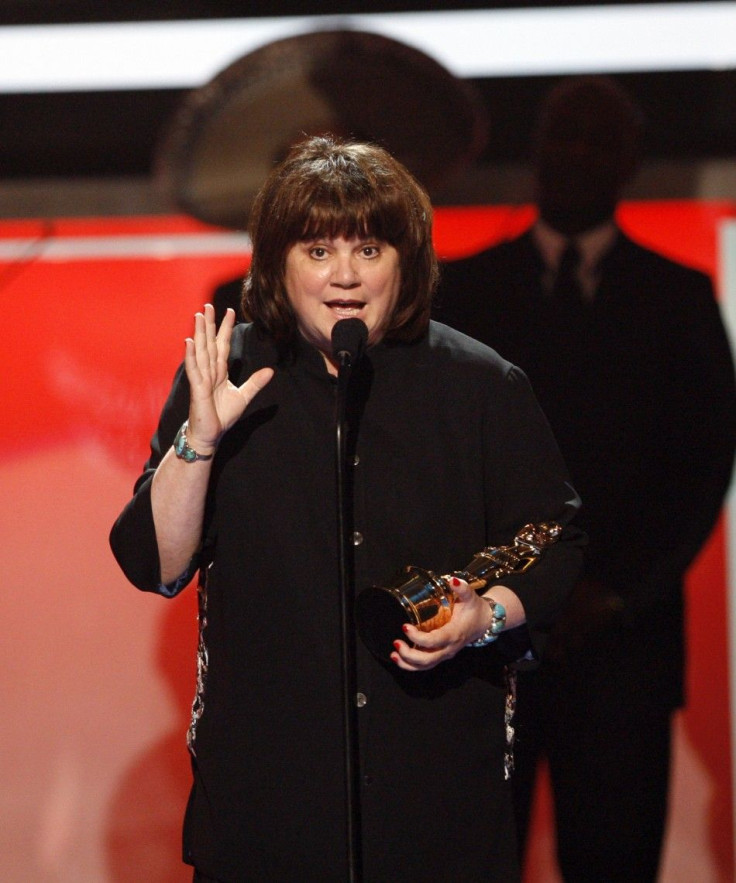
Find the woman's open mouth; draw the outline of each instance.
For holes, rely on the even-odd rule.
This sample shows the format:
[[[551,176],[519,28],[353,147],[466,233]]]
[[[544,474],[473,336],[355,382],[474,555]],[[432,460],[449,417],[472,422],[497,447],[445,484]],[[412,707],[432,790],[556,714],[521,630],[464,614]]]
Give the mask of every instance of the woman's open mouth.
[[[351,318],[359,315],[361,311],[365,306],[365,302],[347,299],[337,299],[326,302],[326,306],[330,308],[339,318]]]

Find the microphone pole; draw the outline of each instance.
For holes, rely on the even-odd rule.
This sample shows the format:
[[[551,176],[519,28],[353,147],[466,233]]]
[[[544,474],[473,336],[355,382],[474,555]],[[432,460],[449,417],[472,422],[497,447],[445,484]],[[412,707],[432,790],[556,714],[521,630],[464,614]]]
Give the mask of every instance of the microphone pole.
[[[348,427],[346,419],[349,382],[353,367],[360,357],[367,338],[367,327],[359,318],[339,320],[333,327],[332,336],[333,356],[338,366],[336,407],[335,412],[338,532],[339,544],[339,579],[343,708],[343,730],[344,734],[347,836],[349,874],[348,883],[362,883],[359,753],[356,697],[357,689],[355,634],[353,611],[354,598],[353,571],[353,539],[349,531],[352,522],[349,511],[351,500],[348,485],[347,443]]]

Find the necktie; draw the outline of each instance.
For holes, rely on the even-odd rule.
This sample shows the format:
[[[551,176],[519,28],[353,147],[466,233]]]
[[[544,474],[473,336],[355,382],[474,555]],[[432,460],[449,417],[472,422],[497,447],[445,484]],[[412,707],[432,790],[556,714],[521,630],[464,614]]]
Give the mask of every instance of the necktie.
[[[583,295],[578,275],[581,256],[578,248],[574,242],[570,241],[562,254],[553,286],[552,295],[559,302],[568,305],[580,305],[583,301]]]

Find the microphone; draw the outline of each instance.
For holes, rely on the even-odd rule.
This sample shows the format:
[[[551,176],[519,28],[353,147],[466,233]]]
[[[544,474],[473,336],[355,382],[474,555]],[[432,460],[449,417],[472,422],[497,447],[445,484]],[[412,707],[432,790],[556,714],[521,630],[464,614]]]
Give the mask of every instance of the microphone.
[[[340,367],[351,367],[362,355],[368,336],[368,329],[364,322],[357,318],[340,319],[333,327],[331,337],[333,357]]]
[[[361,357],[368,335],[368,329],[364,322],[356,317],[338,320],[332,328],[331,338],[333,358],[338,367],[335,402],[335,449],[337,506],[339,599],[341,650],[342,720],[345,749],[345,778],[350,871],[348,883],[360,883],[362,876],[360,866],[360,773],[357,711],[355,699],[357,688],[357,671],[353,601],[355,595],[352,520],[351,514],[353,502],[348,462],[349,453],[347,412],[348,396],[353,364]]]

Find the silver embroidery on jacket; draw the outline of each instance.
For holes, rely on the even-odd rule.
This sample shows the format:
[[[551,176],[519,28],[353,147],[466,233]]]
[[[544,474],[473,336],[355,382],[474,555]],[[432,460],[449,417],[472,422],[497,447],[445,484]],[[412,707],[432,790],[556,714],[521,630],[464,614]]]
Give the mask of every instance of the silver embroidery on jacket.
[[[505,717],[506,743],[506,747],[504,759],[504,779],[510,780],[515,765],[514,756],[515,727],[513,723],[516,706],[516,687],[517,683],[516,672],[508,665],[505,670],[506,686]]]
[[[207,624],[207,573],[201,576],[197,589],[198,595],[198,636],[196,692],[192,703],[190,724],[187,733],[187,742],[188,748],[192,755],[196,756],[195,746],[197,725],[204,711],[206,685],[208,669],[208,652],[205,640],[205,631]]]

